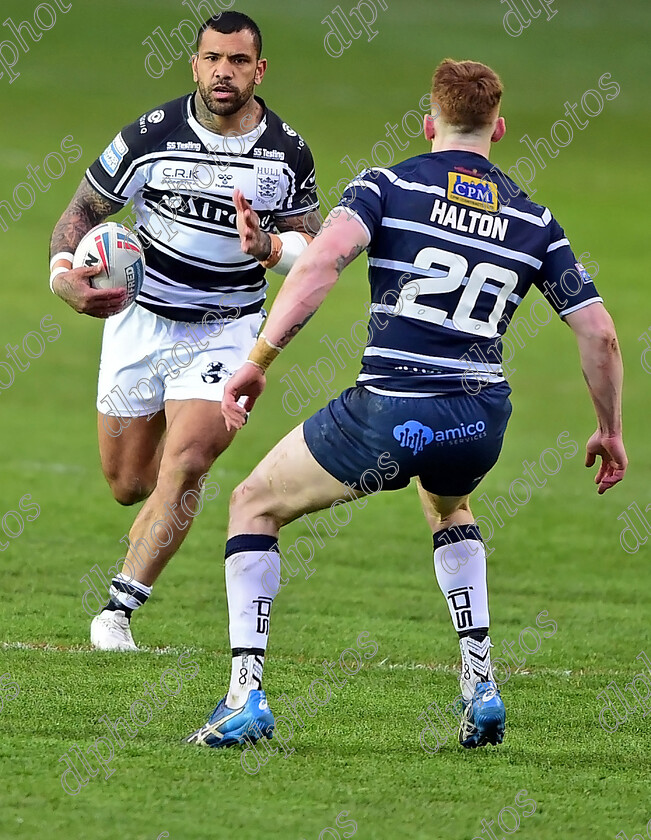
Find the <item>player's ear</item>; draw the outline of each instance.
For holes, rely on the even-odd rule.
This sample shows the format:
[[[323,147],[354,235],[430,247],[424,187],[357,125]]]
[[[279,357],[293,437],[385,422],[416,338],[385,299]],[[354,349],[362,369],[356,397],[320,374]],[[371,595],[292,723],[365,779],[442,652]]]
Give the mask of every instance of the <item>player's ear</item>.
[[[491,137],[491,142],[495,143],[500,141],[504,136],[506,132],[506,123],[504,117],[499,117],[496,123],[493,133]]]
[[[259,85],[262,81],[266,72],[267,66],[267,59],[259,59],[257,63],[256,73],[255,78],[255,84]]]
[[[424,117],[424,131],[426,139],[431,142],[435,139],[436,135],[436,116],[427,113]]]
[[[197,71],[198,59],[198,51],[192,55],[191,65],[192,69],[194,82],[197,83],[199,79]]]

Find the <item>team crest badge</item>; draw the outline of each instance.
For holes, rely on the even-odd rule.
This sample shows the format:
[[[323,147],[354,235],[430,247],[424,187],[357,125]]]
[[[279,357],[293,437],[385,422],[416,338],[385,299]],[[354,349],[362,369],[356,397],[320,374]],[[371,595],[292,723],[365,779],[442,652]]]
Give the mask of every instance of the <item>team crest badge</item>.
[[[203,381],[208,384],[217,384],[225,378],[229,378],[233,375],[232,371],[225,366],[222,362],[208,363],[208,365],[201,375]]]
[[[575,263],[575,267],[582,282],[582,284],[585,284],[593,282],[591,277],[589,273],[585,268],[582,263]]]
[[[273,167],[258,167],[257,172],[256,193],[259,200],[268,205],[277,199],[280,187],[280,181],[281,175],[280,171]]]

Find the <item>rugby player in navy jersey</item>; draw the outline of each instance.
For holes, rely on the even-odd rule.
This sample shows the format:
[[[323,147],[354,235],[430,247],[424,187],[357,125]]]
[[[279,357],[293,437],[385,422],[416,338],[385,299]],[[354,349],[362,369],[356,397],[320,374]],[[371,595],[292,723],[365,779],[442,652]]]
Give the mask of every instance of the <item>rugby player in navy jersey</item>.
[[[89,169],[51,237],[51,287],[74,311],[107,320],[104,331],[97,400],[99,447],[103,471],[117,502],[127,506],[146,500],[129,532],[124,563],[118,563],[111,583],[109,601],[91,623],[91,642],[101,650],[137,650],[130,628],[131,614],[146,602],[158,577],[183,541],[204,500],[214,499],[220,489],[205,480],[214,460],[231,444],[236,430],[225,426],[220,407],[225,381],[242,364],[255,343],[264,315],[267,268],[285,276],[318,227],[312,217],[318,210],[313,158],[305,140],[254,94],[267,69],[260,30],[250,17],[230,10],[208,20],[200,27],[192,68],[197,90],[151,110],[122,130]],[[94,290],[90,280],[100,269],[71,269],[73,254],[83,235],[131,201],[135,209],[135,229],[147,250],[144,284],[135,302],[125,310],[125,290]]]
[[[506,124],[499,114],[502,91],[501,79],[484,64],[445,60],[433,78],[432,115],[425,118],[425,134],[433,150],[388,169],[365,170],[352,182],[314,240],[287,277],[248,361],[228,383],[222,407],[229,428],[240,428],[265,386],[265,372],[273,360],[315,313],[345,267],[367,249],[372,303],[369,337],[357,383],[288,434],[232,494],[226,560],[226,579],[233,663],[230,689],[204,725],[186,740],[214,747],[229,746],[245,738],[270,737],[275,723],[261,685],[272,602],[281,584],[279,529],[304,514],[330,508],[331,522],[343,518],[338,506],[382,490],[403,488],[416,476],[426,517],[433,530],[435,574],[460,639],[462,704],[459,742],[466,748],[502,743],[506,712],[491,669],[485,549],[469,505],[469,496],[497,461],[511,409],[508,386],[501,371],[500,336],[527,291],[534,284],[576,335],[584,376],[597,414],[598,430],[587,440],[586,467],[600,460],[596,481],[600,495],[622,479],[627,467],[621,420],[622,362],[613,323],[589,275],[575,257],[563,231],[547,209],[534,203],[488,159],[491,143],[502,139]]]

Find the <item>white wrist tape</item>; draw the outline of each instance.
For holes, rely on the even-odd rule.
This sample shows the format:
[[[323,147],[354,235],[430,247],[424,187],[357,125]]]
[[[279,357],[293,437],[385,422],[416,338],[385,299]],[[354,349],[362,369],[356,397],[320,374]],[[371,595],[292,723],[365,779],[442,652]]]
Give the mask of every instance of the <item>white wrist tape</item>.
[[[305,251],[309,244],[305,235],[295,231],[279,234],[279,238],[282,242],[283,247],[281,256],[279,261],[271,270],[286,277],[289,272],[300,255]]]
[[[49,283],[51,291],[54,293],[54,288],[53,286],[54,280],[58,275],[63,273],[67,273],[71,269],[64,267],[59,267],[54,269],[51,274]]]
[[[60,260],[65,260],[69,261],[72,265],[74,259],[74,255],[69,252],[59,252],[53,256],[50,262],[50,270],[52,271],[54,264]]]

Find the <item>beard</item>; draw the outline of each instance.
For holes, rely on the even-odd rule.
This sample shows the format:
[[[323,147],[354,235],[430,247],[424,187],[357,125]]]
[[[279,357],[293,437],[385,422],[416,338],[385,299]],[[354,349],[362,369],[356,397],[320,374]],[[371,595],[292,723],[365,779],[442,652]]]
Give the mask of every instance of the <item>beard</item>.
[[[255,88],[255,83],[253,79],[248,87],[241,91],[231,86],[226,86],[233,94],[233,98],[228,101],[219,101],[213,96],[214,84],[207,86],[200,81],[198,83],[198,91],[206,107],[209,111],[217,116],[225,117],[231,116],[239,111],[251,98],[254,94]]]

